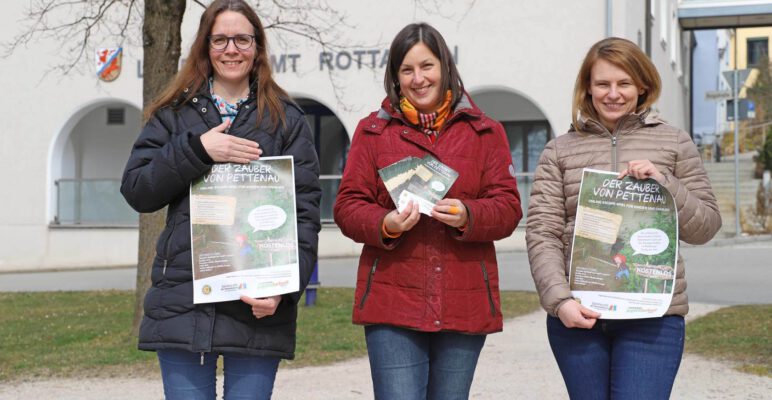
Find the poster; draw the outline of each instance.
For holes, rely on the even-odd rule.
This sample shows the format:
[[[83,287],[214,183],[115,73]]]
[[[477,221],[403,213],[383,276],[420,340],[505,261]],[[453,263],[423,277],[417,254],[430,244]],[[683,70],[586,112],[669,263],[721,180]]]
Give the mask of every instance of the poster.
[[[584,169],[579,196],[571,251],[569,284],[575,299],[585,306],[600,313],[602,319],[628,319],[658,317],[664,315],[671,302],[675,282],[678,248],[678,225],[677,212],[673,197],[667,190],[653,179],[638,180],[628,176],[617,180],[618,173],[613,172]]]
[[[238,300],[242,294],[254,298],[271,296],[299,291],[299,264],[294,179],[294,166],[292,156],[261,158],[248,164],[227,163],[214,165],[209,173],[193,182],[190,189],[191,250],[192,256],[194,304]]]

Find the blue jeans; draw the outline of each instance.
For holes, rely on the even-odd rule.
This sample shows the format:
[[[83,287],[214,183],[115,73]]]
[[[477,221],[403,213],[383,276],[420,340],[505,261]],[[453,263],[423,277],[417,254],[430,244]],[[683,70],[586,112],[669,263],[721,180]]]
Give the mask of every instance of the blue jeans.
[[[204,353],[203,366],[201,360],[201,353],[194,353],[182,350],[158,350],[157,354],[160,364],[165,396],[166,400],[214,400],[216,396],[216,376],[218,353]],[[280,358],[242,355],[236,354],[223,354],[224,389],[224,399],[270,399]]]
[[[592,329],[566,328],[558,318],[547,316],[547,326],[549,342],[565,382],[570,398],[574,400],[581,399],[640,399],[653,400],[669,398],[683,352],[685,329],[684,319],[680,316],[666,316],[658,318],[627,320],[598,320]]]
[[[449,332],[422,332],[383,325],[365,326],[365,332],[375,396],[375,400],[415,400],[438,399],[447,400],[468,398],[471,385],[480,352],[486,339],[486,335],[471,335]]]

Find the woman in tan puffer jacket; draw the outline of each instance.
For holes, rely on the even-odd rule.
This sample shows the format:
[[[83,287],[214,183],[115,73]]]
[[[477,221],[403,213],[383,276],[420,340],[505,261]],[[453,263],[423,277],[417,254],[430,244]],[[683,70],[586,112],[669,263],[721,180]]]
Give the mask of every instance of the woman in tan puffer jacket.
[[[678,213],[679,240],[692,244],[701,244],[710,240],[720,228],[721,222],[717,204],[698,152],[688,133],[666,124],[650,108],[660,94],[660,78],[654,66],[635,44],[625,39],[609,38],[596,43],[589,51],[578,74],[574,92],[572,130],[549,142],[541,155],[532,187],[526,235],[531,270],[542,305],[548,313],[547,326],[551,346],[572,399],[638,398],[653,399],[668,399],[682,354],[684,334],[684,315],[689,312],[683,259],[678,255],[676,283],[671,304],[664,317],[643,319],[611,320],[599,319],[600,314],[574,301],[568,282],[568,267],[579,191],[583,168],[613,171],[639,179],[653,178],[673,194]]]

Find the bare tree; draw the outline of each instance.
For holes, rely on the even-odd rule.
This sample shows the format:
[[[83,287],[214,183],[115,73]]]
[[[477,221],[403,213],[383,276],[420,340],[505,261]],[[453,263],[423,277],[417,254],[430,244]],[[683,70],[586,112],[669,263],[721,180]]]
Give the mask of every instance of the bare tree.
[[[178,62],[181,52],[181,32],[180,28],[185,10],[186,0],[146,0],[144,6],[145,17],[142,29],[144,60],[143,65],[143,102],[145,106],[150,104],[177,72]],[[136,281],[134,316],[132,326],[132,333],[137,336],[143,315],[145,293],[150,287],[152,266],[155,255],[155,243],[163,228],[166,215],[166,208],[152,213],[141,213],[139,223],[138,261]]]

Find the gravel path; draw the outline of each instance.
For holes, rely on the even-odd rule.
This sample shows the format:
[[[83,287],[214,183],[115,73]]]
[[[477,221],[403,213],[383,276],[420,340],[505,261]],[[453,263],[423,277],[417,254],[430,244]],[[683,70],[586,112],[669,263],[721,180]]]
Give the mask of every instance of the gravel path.
[[[471,399],[566,399],[567,397],[557,366],[552,357],[545,333],[544,312],[539,311],[506,322],[503,333],[489,336],[480,358],[471,394]],[[279,400],[322,400],[371,399],[372,393],[367,358],[361,358],[327,366],[279,370],[273,398]],[[116,400],[163,399],[163,394],[160,379],[137,379],[62,379],[5,383],[0,386],[0,399],[34,399],[83,400],[112,399]],[[769,399],[772,394],[772,379],[737,372],[728,365],[686,353],[682,362],[672,395],[672,399]],[[693,319],[720,307],[693,303],[688,319]]]

